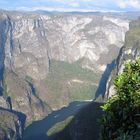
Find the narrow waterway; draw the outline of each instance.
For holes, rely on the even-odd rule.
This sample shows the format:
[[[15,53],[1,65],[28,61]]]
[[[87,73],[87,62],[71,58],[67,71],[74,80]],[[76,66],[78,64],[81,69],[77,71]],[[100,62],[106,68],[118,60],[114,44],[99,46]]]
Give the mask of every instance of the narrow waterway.
[[[53,126],[57,123],[62,121],[69,117],[70,116],[75,115],[75,113],[77,113],[79,109],[80,109],[89,103],[90,102],[81,102],[78,101],[70,103],[68,107],[65,107],[57,111],[52,112],[52,113],[42,120],[36,121],[34,122],[26,128],[24,133],[23,140],[55,140],[55,136],[50,137],[48,136],[47,135],[47,131]]]

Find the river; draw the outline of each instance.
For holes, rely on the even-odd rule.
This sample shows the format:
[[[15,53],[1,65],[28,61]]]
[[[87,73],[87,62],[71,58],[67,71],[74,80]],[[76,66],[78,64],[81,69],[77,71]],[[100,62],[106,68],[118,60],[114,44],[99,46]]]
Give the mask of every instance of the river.
[[[86,101],[86,102],[75,101],[75,102],[70,103],[68,107],[65,107],[57,111],[55,111],[53,112],[43,119],[38,121],[33,122],[33,123],[26,128],[24,133],[23,140],[55,140],[55,136],[50,136],[52,137],[47,136],[47,131],[53,126],[57,123],[60,122],[64,120],[70,116],[75,115],[75,113],[77,113],[79,109],[80,109],[89,103],[89,102]]]

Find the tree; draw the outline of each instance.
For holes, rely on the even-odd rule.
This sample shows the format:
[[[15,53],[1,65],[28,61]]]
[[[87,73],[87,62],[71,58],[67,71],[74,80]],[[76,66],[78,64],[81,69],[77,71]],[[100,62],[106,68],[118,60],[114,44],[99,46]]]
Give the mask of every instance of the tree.
[[[139,60],[128,62],[130,63],[125,64],[125,67],[122,74],[121,74],[115,78],[114,82],[116,93],[116,95],[109,99],[105,105],[102,108],[104,112],[104,115],[101,121],[102,123],[102,140],[140,140],[140,59],[137,59]]]

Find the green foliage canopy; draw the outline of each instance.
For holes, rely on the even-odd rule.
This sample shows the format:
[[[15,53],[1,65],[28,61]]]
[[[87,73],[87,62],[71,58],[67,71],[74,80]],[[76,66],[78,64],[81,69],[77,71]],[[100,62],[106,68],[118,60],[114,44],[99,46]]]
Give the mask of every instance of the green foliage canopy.
[[[123,73],[116,77],[114,81],[115,88],[116,92],[116,95],[110,98],[104,106],[102,106],[103,110],[105,113],[102,119],[102,140],[140,140],[140,59],[125,64],[125,69],[124,67]]]

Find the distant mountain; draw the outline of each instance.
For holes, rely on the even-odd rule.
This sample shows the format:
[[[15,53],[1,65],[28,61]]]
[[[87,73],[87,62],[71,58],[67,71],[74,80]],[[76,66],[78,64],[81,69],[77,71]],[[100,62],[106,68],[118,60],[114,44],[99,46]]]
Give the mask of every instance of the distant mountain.
[[[37,10],[38,11],[33,11],[30,13],[35,13],[47,15],[89,15],[87,16],[91,15],[106,16],[110,16],[116,18],[126,19],[133,20],[138,19],[136,18],[140,17],[140,13],[139,11],[129,12],[97,12],[99,11],[95,12],[82,12],[78,11],[80,12],[76,11],[66,12],[53,11]]]

